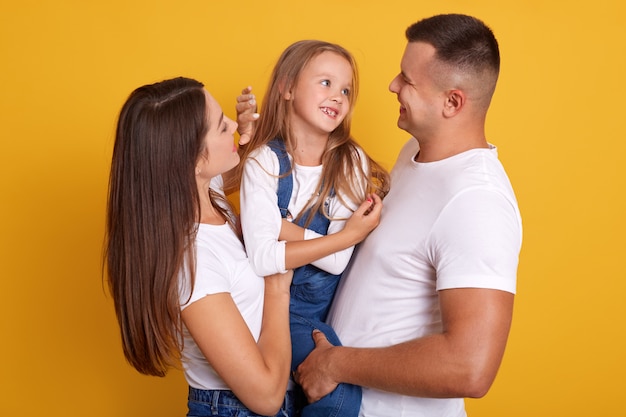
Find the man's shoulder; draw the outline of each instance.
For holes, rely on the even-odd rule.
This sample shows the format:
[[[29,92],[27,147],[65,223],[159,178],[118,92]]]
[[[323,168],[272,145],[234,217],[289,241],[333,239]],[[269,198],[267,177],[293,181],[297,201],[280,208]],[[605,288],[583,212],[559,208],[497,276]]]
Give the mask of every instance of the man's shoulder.
[[[419,151],[419,144],[415,138],[412,137],[403,144],[397,157],[394,165],[394,169],[401,165],[405,165],[411,161]]]
[[[410,137],[404,144],[401,149],[400,154],[401,155],[412,154],[413,157],[419,150],[420,149],[418,141],[414,137]]]

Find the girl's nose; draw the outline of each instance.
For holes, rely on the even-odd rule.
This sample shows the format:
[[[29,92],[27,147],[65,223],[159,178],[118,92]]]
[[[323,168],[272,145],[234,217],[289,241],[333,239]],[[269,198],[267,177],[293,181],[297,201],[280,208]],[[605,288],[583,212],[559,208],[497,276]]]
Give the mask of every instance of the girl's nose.
[[[333,96],[331,98],[332,101],[340,103],[343,101],[343,96],[341,92],[341,91],[334,93]]]

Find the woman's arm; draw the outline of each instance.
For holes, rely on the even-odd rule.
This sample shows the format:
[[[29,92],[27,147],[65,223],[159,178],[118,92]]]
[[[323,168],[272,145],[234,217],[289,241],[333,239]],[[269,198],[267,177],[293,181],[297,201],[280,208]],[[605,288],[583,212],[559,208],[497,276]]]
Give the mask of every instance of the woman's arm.
[[[287,387],[290,371],[291,353],[288,316],[289,304],[289,286],[293,272],[265,277],[265,296],[262,327],[258,343],[254,339],[238,309],[229,293],[219,293],[206,296],[194,302],[182,311],[182,320],[207,360],[238,398],[251,410],[261,415],[274,415],[282,404]],[[211,321],[210,317],[220,317]]]

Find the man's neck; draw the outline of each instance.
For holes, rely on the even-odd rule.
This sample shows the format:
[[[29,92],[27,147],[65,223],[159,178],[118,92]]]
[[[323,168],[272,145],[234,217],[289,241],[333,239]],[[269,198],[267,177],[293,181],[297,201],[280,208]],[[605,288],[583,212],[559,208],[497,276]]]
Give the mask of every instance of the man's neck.
[[[474,138],[469,138],[465,137],[458,139],[450,138],[446,140],[441,138],[436,140],[422,141],[416,138],[420,146],[419,152],[415,158],[415,162],[433,162],[442,160],[473,149],[488,148],[489,146],[484,136],[478,136]]]

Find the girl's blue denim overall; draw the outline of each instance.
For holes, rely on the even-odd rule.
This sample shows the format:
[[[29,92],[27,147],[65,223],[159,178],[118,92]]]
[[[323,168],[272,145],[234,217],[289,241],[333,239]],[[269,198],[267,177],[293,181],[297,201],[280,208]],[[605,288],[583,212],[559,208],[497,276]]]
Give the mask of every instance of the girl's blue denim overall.
[[[341,275],[333,275],[310,264],[295,269],[291,287],[290,314],[290,323],[292,343],[292,372],[302,362],[315,347],[312,335],[314,329],[321,330],[333,345],[342,345],[333,329],[324,322]],[[335,390],[315,403],[306,405],[306,399],[298,386],[298,402],[304,405],[301,412],[301,417],[358,417],[361,400],[361,388],[350,384],[340,384]],[[291,173],[291,164],[282,139],[278,138],[267,143],[271,150],[276,153],[280,167],[277,195],[279,207],[283,218],[290,216],[288,208],[293,186],[293,179]],[[323,213],[317,212],[307,228],[323,235],[327,234],[330,221]],[[303,227],[309,213],[305,213],[298,224]]]

